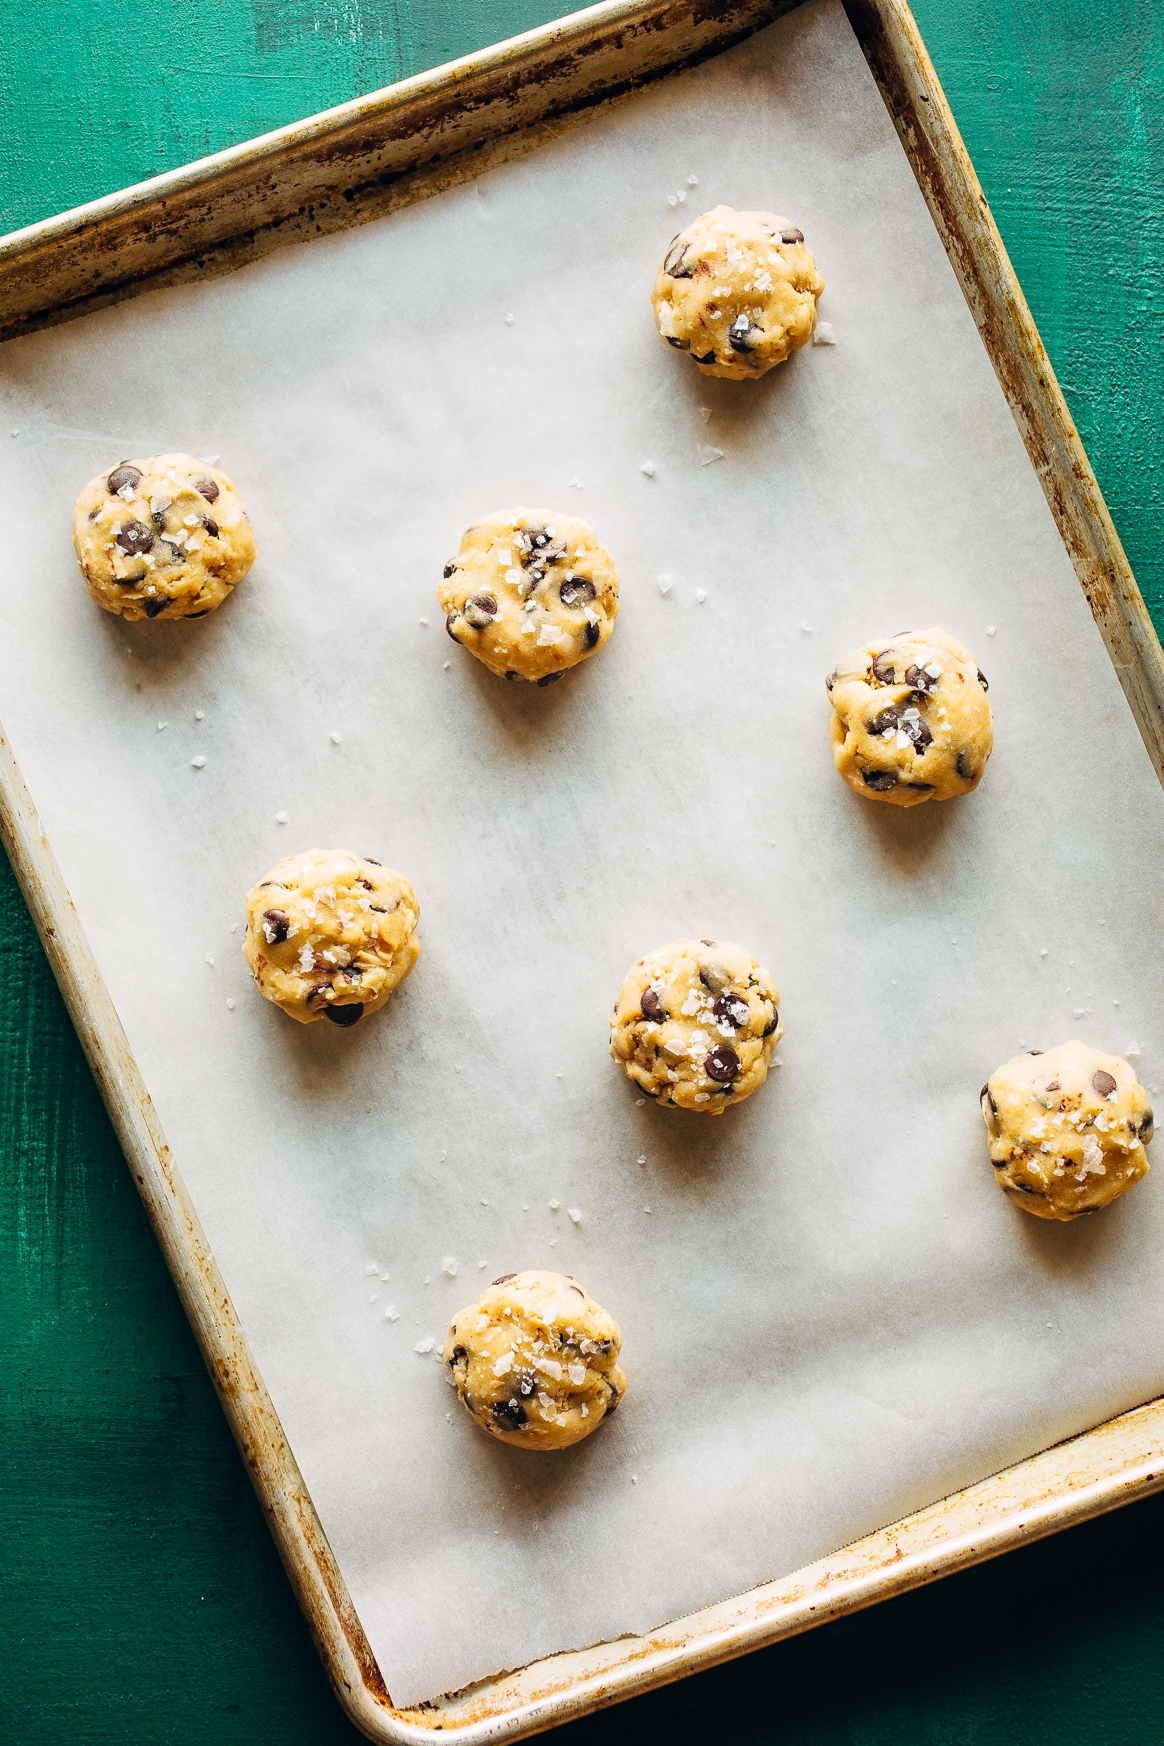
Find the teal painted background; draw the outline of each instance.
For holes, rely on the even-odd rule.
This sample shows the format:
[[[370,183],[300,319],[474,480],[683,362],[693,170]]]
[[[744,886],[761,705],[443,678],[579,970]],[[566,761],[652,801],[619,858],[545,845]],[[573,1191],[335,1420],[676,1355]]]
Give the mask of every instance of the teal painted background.
[[[0,1739],[15,1746],[334,1746],[359,1740],[330,1694],[10,871],[0,860],[0,1588]],[[1164,232],[1164,0],[917,0],[918,18],[1159,629],[1164,628],[1164,517],[1160,508],[1161,276]],[[666,1737],[680,1745],[726,1735],[757,1746],[1139,1746],[1164,1741],[1164,1496],[939,1585],[581,1723],[561,1736],[571,1746]],[[540,0],[0,0],[0,229],[11,229],[543,22],[555,12]]]

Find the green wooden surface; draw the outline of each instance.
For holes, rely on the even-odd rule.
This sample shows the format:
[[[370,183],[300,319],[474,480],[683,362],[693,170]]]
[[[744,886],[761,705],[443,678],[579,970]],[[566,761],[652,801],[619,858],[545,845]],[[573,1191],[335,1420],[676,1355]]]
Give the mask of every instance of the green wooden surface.
[[[332,1700],[14,881],[0,862],[0,1741],[17,1745],[330,1746],[359,1739]],[[917,0],[921,25],[1158,626],[1164,626],[1164,548],[1160,505],[1161,267],[1164,200],[1164,0]],[[826,1629],[573,1726],[570,1746],[664,1736],[681,1743],[719,1736],[811,1746],[1021,1742],[1115,1746],[1164,1741],[1164,1496]],[[547,20],[553,7],[536,0],[0,0],[0,228],[13,228]]]

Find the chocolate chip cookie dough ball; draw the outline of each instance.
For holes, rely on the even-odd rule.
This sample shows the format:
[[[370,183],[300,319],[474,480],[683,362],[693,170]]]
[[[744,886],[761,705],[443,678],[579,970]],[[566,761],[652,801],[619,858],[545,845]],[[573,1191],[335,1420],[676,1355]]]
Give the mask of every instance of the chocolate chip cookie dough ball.
[[[968,650],[936,627],[869,643],[839,663],[825,682],[833,708],[831,735],[834,763],[847,784],[865,797],[901,806],[913,806],[931,799],[943,800],[972,791],[981,779],[993,746],[992,712],[986,696],[987,682]]]
[[[586,522],[553,511],[517,509],[487,516],[465,531],[457,558],[447,565],[438,592],[449,635],[498,675],[510,680],[521,677],[546,687],[608,642],[618,610],[618,571]]]
[[[1022,1209],[1043,1219],[1067,1221],[1104,1207],[1139,1180],[1150,1168],[1143,1148],[1153,1133],[1153,1112],[1147,1095],[1127,1062],[1072,1041],[1045,1052],[1033,1051],[1016,1057],[997,1069],[979,1094],[998,1186]]]
[[[130,620],[146,618],[199,618],[217,608],[252,566],[256,553],[250,521],[234,486],[224,473],[187,455],[178,453],[125,462],[92,480],[82,492],[74,512],[73,541],[88,593],[102,608]]]
[[[817,301],[825,286],[800,230],[788,220],[767,212],[740,212],[722,204],[698,218],[673,240],[656,277],[651,297],[659,334],[674,348],[688,352],[704,375],[736,380],[757,378],[809,341],[817,321]]]
[[[554,1272],[532,1270],[503,1276],[486,1289],[477,1303],[458,1313],[450,1325],[442,1356],[450,1368],[459,1398],[475,1421],[491,1435],[514,1446],[540,1451],[564,1448],[585,1438],[617,1408],[628,1382],[617,1364],[622,1338],[617,1324],[573,1279]]]
[[[687,940],[657,949],[638,961],[626,977],[611,1016],[610,1054],[644,1092],[660,1104],[716,1115],[746,1098],[764,1082],[774,1050],[784,1032],[779,1017],[779,994],[769,974],[741,947],[712,940]]]
[[[281,860],[247,896],[247,931],[242,949],[262,994],[298,1022],[309,1024],[322,1017],[343,1028],[355,1025],[363,1015],[377,1010],[412,969],[421,951],[414,932],[420,912],[415,894],[407,879],[372,859],[338,851],[310,851]]]

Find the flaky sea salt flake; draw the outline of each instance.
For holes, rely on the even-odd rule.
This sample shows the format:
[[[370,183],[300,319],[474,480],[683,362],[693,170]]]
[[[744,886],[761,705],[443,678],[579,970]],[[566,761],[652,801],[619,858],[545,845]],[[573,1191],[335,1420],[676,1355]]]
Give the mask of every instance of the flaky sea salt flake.
[[[655,465],[652,461],[646,460],[641,463],[640,470],[646,477],[653,478],[655,474]]]
[[[583,1215],[579,1208],[567,1208],[569,1219],[576,1225],[581,1224]]]
[[[192,768],[201,769],[205,767],[207,760],[204,755],[200,754],[191,759]]]
[[[833,346],[837,343],[834,330],[831,324],[827,322],[818,322],[813,334],[812,342],[814,346]]]
[[[429,1337],[415,1344],[414,1350],[418,1355],[428,1355],[433,1351],[436,1343],[434,1337]]]
[[[724,450],[705,444],[697,444],[697,452],[701,465],[706,466],[724,457]]]

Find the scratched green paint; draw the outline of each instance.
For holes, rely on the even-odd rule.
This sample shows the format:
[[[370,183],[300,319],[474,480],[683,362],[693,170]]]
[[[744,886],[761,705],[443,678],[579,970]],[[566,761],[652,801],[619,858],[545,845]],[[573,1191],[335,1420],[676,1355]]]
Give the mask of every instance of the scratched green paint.
[[[336,1746],[358,1740],[331,1698],[14,882],[0,862],[0,1604],[0,1739],[15,1746]],[[1160,424],[1164,233],[1164,0],[918,0],[917,14],[1158,626],[1164,624]],[[733,1665],[572,1726],[573,1746],[664,1737],[680,1746],[725,1736],[762,1746],[1144,1746],[1164,1739],[1164,1497]],[[520,0],[317,0],[0,0],[0,228],[13,228],[547,20],[550,7]]]

